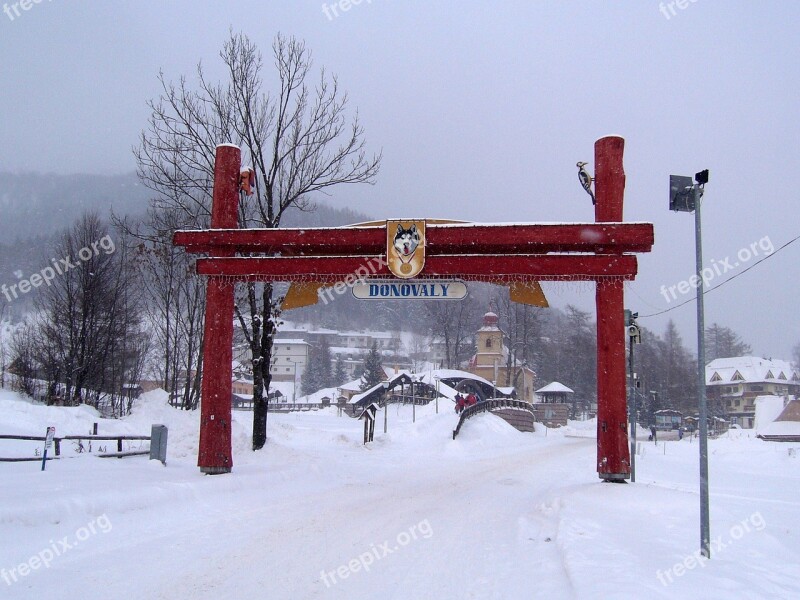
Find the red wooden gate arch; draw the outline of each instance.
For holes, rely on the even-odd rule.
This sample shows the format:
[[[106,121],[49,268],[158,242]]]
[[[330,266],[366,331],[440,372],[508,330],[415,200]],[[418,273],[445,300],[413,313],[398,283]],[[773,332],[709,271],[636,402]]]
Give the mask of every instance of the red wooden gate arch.
[[[622,223],[625,176],[623,166],[624,139],[611,135],[595,142],[595,223],[544,224],[486,224],[429,222],[426,227],[425,264],[420,276],[426,279],[451,278],[507,284],[546,281],[592,281],[596,283],[598,428],[597,435],[597,473],[603,480],[623,480],[631,477],[627,429],[623,283],[637,275],[637,252],[650,252],[654,239],[652,223]],[[272,229],[237,229],[238,194],[240,187],[241,150],[225,143],[217,147],[211,223],[211,230],[175,232],[173,242],[190,252],[208,255],[197,260],[197,273],[208,277],[201,401],[201,421],[198,465],[204,473],[226,473],[232,469],[231,434],[231,376],[234,290],[231,281],[272,281],[337,283],[351,276],[371,260],[370,277],[394,278],[382,257],[386,252],[386,227],[373,225],[338,228]],[[264,254],[260,258],[237,256],[238,252]]]

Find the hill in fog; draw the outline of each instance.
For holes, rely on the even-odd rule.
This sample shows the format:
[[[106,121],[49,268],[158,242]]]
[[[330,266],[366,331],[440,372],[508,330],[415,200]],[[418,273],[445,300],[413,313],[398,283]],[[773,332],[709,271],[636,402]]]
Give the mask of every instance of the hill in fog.
[[[0,284],[10,284],[18,280],[17,273],[27,278],[31,273],[38,271],[54,257],[51,249],[59,232],[69,227],[86,211],[95,210],[104,218],[109,218],[112,208],[116,215],[142,216],[145,212],[152,192],[140,184],[135,174],[113,175],[63,175],[30,173],[18,174],[0,172]],[[290,211],[285,217],[283,225],[289,227],[336,226],[371,220],[369,216],[344,208],[336,208],[320,203],[314,212]],[[18,319],[30,305],[34,292],[12,302],[10,316]],[[0,307],[6,299],[0,295]]]

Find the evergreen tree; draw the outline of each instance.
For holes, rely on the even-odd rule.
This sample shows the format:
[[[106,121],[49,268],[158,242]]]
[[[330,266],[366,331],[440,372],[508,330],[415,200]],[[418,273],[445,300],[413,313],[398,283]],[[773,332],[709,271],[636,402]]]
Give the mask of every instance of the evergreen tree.
[[[337,384],[334,381],[332,370],[332,362],[329,343],[326,339],[323,339],[319,351],[318,362],[317,366],[320,389],[325,388],[332,387]]]
[[[377,344],[374,340],[371,349],[364,362],[364,372],[361,378],[361,390],[364,391],[376,385],[385,379],[385,374],[383,369],[381,356],[377,348]]]
[[[309,349],[307,364],[302,376],[301,385],[302,395],[307,396],[321,389],[319,377],[319,372],[317,367],[319,351],[316,347],[312,346]]]
[[[752,349],[750,345],[742,341],[740,337],[736,332],[729,328],[714,323],[705,330],[705,352],[706,364],[717,358],[725,358],[741,356],[745,356],[752,353]]]
[[[695,414],[698,410],[696,392],[696,360],[683,345],[682,339],[674,322],[670,320],[667,325],[663,341],[664,350],[662,367],[665,397],[660,398],[664,408],[676,409],[687,415]]]
[[[346,383],[347,379],[347,373],[341,353],[337,358],[335,362],[334,377],[334,385],[338,386]]]

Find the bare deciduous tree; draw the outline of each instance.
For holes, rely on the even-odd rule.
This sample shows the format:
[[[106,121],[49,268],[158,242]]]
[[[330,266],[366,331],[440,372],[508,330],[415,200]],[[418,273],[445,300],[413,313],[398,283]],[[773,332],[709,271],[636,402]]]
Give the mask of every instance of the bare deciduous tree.
[[[175,85],[160,75],[163,92],[159,99],[150,103],[152,114],[135,152],[140,179],[158,194],[153,207],[180,211],[183,227],[202,228],[209,223],[215,147],[229,141],[242,147],[244,160],[250,162],[257,176],[255,194],[240,201],[239,227],[254,227],[277,228],[290,209],[313,210],[313,196],[338,184],[373,183],[380,166],[381,155],[367,156],[363,132],[357,114],[349,117],[347,94],[340,91],[337,79],[322,71],[313,83],[311,54],[302,41],[277,35],[272,48],[277,77],[274,91],[265,91],[263,58],[255,46],[245,35],[232,33],[220,54],[227,69],[226,84],[211,84],[199,65],[197,89],[190,88],[184,77]],[[267,390],[271,381],[270,364],[280,299],[273,284],[247,283],[237,296],[236,316],[251,352],[254,381],[254,410],[253,449],[260,449],[266,441]]]
[[[425,310],[429,318],[432,338],[440,341],[444,346],[444,367],[449,369],[454,368],[459,368],[461,363],[469,357],[473,350],[473,338],[479,319],[479,303],[472,294],[458,302],[445,302],[429,301],[424,304]]]
[[[172,233],[182,226],[183,214],[177,209],[151,207],[144,222],[136,223],[117,219],[118,226],[140,241],[136,249],[135,263],[146,300],[144,305],[153,339],[153,359],[148,369],[157,376],[172,400],[177,400],[182,409],[195,410],[199,404],[202,361],[203,317],[205,306],[205,286],[203,281],[194,274],[194,258],[172,244]]]
[[[11,353],[14,377],[12,385],[12,389],[34,398],[36,394],[37,357],[34,337],[36,333],[34,327],[29,323],[25,323],[16,329],[11,338],[10,353]]]
[[[508,351],[506,357],[506,378],[505,385],[516,389],[520,397],[524,397],[525,391],[522,387],[522,366],[530,367],[533,371],[538,348],[541,344],[542,316],[544,309],[514,302],[510,298],[509,288],[502,287],[495,290],[494,303],[504,331]]]
[[[48,398],[53,398],[63,387],[65,400],[74,404],[85,403],[97,406],[102,400],[111,399],[110,405],[115,415],[119,413],[116,398],[122,391],[124,384],[136,382],[140,377],[147,340],[141,328],[138,286],[130,263],[128,246],[121,237],[115,243],[105,223],[95,214],[86,215],[62,235],[54,250],[55,256],[64,257],[70,264],[42,290],[35,303],[38,314],[34,324],[35,358],[49,386]]]

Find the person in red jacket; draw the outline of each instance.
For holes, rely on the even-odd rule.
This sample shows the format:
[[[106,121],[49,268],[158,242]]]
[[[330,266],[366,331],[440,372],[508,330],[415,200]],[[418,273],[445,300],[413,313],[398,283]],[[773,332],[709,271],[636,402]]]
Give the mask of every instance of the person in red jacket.
[[[472,406],[476,404],[477,400],[476,396],[472,393],[470,393],[467,397],[466,401],[466,405],[468,406]]]
[[[465,401],[464,397],[457,393],[456,398],[456,402],[455,409],[456,413],[458,413],[462,412],[465,407]]]

